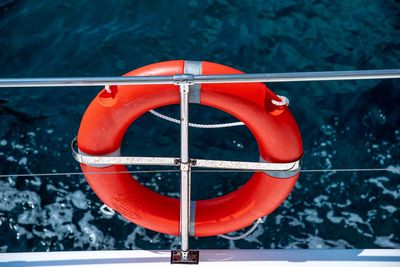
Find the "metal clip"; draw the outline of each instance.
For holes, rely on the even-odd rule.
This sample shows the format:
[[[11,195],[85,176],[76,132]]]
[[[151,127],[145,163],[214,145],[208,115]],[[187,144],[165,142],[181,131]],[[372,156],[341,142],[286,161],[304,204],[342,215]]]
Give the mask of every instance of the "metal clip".
[[[173,78],[176,86],[177,85],[182,85],[184,84],[189,85],[193,85],[194,83],[194,75],[192,74],[177,74],[179,75],[174,75]]]

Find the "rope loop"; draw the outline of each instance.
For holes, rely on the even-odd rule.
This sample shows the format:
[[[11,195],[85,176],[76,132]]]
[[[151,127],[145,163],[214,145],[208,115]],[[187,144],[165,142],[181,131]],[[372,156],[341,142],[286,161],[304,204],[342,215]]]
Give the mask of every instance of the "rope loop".
[[[273,99],[271,100],[272,104],[276,105],[274,106],[280,106],[278,107],[285,106],[289,106],[289,99],[287,97],[279,95],[277,95],[280,100],[280,101],[275,100]]]
[[[100,211],[105,215],[108,216],[113,216],[115,215],[115,211],[111,208],[104,204],[100,207]]]

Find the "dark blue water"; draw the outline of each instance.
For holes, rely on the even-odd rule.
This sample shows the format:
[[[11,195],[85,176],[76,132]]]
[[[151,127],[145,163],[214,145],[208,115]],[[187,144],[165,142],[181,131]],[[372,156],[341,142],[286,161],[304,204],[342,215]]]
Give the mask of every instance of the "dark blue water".
[[[0,0],[0,77],[112,76],[119,75],[146,64],[173,59],[208,60],[232,66],[247,72],[277,72],[400,68],[400,3],[396,1],[329,1],[166,1],[24,1]],[[205,248],[400,248],[400,175],[393,172],[303,173],[290,197],[248,238],[235,242],[216,237],[193,239],[193,247]],[[269,84],[271,89],[290,98],[290,107],[301,129],[304,143],[304,169],[400,167],[400,82],[395,80],[367,81],[319,82]],[[82,176],[39,176],[20,178],[11,175],[0,180],[0,250],[10,252],[97,249],[167,249],[179,246],[179,239],[150,231],[129,223],[120,216],[106,217],[99,212],[100,202]],[[78,164],[71,158],[69,144],[77,132],[81,117],[86,107],[101,88],[12,88],[0,90],[0,174],[63,172],[79,171]],[[258,160],[257,144],[245,126],[226,129],[210,130],[190,129],[191,154],[196,157],[244,160]],[[146,114],[127,132],[122,152],[129,155],[178,155],[179,127]],[[193,193],[196,200],[230,192],[245,182],[250,174],[196,174],[193,178],[195,186]],[[137,178],[149,187],[169,196],[178,196],[179,177],[175,174],[142,174]],[[193,106],[191,121],[203,123],[233,121],[227,114],[210,109]],[[161,110],[176,117],[177,108],[172,106]]]

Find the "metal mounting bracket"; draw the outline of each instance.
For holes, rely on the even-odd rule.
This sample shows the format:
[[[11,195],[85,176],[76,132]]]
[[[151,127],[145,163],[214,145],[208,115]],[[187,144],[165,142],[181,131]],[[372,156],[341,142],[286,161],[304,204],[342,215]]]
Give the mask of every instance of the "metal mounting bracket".
[[[172,251],[171,252],[171,256],[170,263],[173,264],[198,264],[199,262],[199,251],[197,250],[190,250],[186,252],[184,252],[180,250],[174,250]]]

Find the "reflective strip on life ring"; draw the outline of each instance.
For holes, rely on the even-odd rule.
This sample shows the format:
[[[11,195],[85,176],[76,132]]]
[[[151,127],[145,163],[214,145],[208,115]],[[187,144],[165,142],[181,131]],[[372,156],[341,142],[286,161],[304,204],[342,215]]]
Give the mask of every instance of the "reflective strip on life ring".
[[[190,97],[190,101],[222,110],[243,121],[253,134],[258,144],[261,161],[280,163],[293,162],[300,159],[303,152],[300,132],[294,119],[287,107],[274,105],[271,100],[282,101],[262,83],[239,83],[237,84],[205,84],[197,85]],[[102,90],[88,107],[82,119],[78,135],[78,148],[84,153],[91,155],[106,155],[119,151],[124,134],[129,126],[145,112],[166,105],[178,104],[180,100],[179,87],[175,85],[122,85],[110,87],[111,93]],[[235,191],[220,197],[192,202],[192,225],[191,234],[195,236],[211,236],[231,232],[251,225],[253,221],[274,211],[287,197],[293,188],[300,173],[290,173],[289,177],[283,178],[281,174],[262,172],[256,172],[245,185]],[[179,219],[180,211],[178,199],[164,196],[143,186],[128,173],[101,174],[101,172],[118,172],[127,170],[123,164],[103,167],[80,165],[90,186],[104,203],[132,222],[158,232],[179,236]],[[191,74],[241,74],[238,70],[222,65],[209,62],[198,62],[177,60],[152,64],[130,72],[125,76],[165,76],[182,74],[186,71],[197,72]]]

